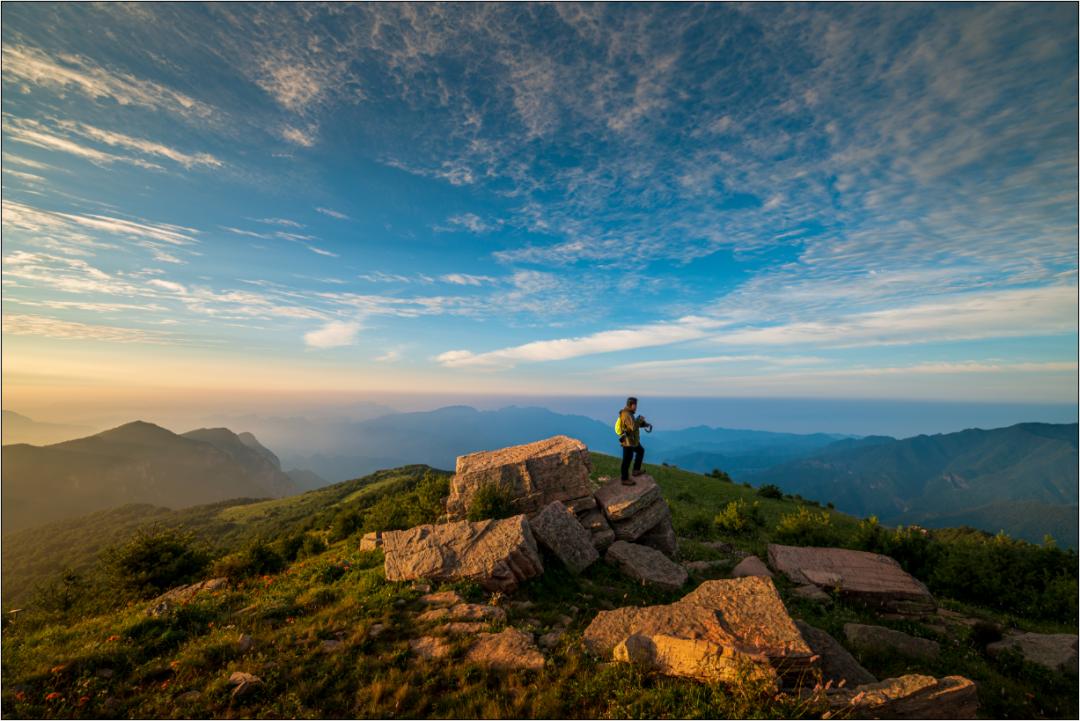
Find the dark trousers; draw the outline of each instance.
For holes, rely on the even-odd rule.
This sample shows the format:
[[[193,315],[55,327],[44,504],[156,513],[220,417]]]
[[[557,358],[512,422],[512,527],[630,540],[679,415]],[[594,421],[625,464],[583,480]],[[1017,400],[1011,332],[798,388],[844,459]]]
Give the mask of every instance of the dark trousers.
[[[635,471],[641,470],[644,454],[644,449],[640,443],[634,447],[623,447],[623,457],[621,467],[621,480],[629,480],[629,475],[631,460],[632,458],[634,462],[633,467]]]

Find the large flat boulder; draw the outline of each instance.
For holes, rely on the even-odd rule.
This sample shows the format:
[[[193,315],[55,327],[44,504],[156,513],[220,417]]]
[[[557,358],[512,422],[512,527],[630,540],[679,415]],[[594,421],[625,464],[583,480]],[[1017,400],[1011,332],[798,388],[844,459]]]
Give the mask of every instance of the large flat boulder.
[[[811,668],[813,652],[788,614],[770,578],[749,578],[707,581],[679,601],[671,604],[642,607],[626,607],[599,613],[584,632],[583,641],[591,652],[605,658],[641,663],[662,673],[715,680],[731,680],[744,662],[787,676],[797,677]]]
[[[916,659],[929,660],[937,659],[940,654],[940,645],[936,641],[920,638],[895,630],[881,626],[853,623],[846,623],[843,627],[844,633],[851,647],[864,652],[896,654]]]
[[[516,510],[528,514],[535,513],[554,500],[572,503],[583,508],[591,504],[592,486],[589,477],[591,462],[587,447],[579,440],[561,435],[532,443],[465,455],[457,457],[456,472],[451,481],[450,495],[447,502],[447,513],[451,519],[462,519],[466,517],[473,498],[480,489],[491,486],[497,487],[507,494]]]
[[[841,596],[896,613],[915,615],[934,612],[936,602],[925,585],[903,570],[895,560],[885,555],[847,549],[833,548],[801,547],[771,544],[768,547],[768,559],[771,566],[798,584],[812,584],[826,590],[838,589]]]
[[[986,650],[992,657],[1007,649],[1013,649],[1019,652],[1026,661],[1054,670],[1059,670],[1076,674],[1078,667],[1078,634],[1047,634],[1016,632],[1009,632],[1002,640],[988,645]]]
[[[644,474],[632,478],[633,485],[623,485],[619,479],[606,478],[601,480],[603,483],[594,495],[599,506],[610,521],[617,521],[629,518],[661,498],[660,488],[651,476]]]
[[[848,687],[877,682],[877,678],[868,671],[837,641],[825,631],[810,625],[800,620],[795,620],[796,626],[815,655],[819,656],[818,666],[821,671],[823,682],[831,682],[835,686]]]
[[[845,718],[923,719],[975,719],[978,707],[978,698],[975,683],[963,676],[947,676],[939,679],[929,676],[911,674],[851,688],[834,689],[828,692],[829,705],[834,717]]]
[[[686,570],[659,551],[649,547],[623,541],[617,541],[608,548],[604,558],[607,562],[617,566],[622,573],[645,584],[676,591],[686,583],[688,576]]]
[[[544,667],[545,659],[535,644],[531,634],[513,627],[508,627],[499,633],[478,633],[475,641],[465,654],[465,660],[495,669],[509,670],[520,669],[539,670]]]
[[[497,520],[491,519],[475,522],[461,521],[438,525],[426,524],[402,531],[383,532],[384,565],[387,581],[403,581],[424,578],[435,580],[474,580],[487,590],[510,592],[516,589],[521,582],[543,573],[543,567],[534,538],[525,515],[521,514],[510,518]]]
[[[553,501],[528,521],[534,535],[539,542],[548,548],[574,573],[579,573],[599,559],[599,553],[593,545],[591,533],[579,522],[575,514],[560,501]]]

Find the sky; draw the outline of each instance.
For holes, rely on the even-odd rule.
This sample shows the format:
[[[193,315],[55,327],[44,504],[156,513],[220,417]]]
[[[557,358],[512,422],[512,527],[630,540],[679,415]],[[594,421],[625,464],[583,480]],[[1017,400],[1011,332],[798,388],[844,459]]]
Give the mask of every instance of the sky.
[[[1077,7],[1073,4],[636,4],[632,5],[436,4],[4,4],[2,25],[3,407],[21,410],[139,400],[161,404],[295,396],[332,399],[384,393],[882,399],[1077,405]]]

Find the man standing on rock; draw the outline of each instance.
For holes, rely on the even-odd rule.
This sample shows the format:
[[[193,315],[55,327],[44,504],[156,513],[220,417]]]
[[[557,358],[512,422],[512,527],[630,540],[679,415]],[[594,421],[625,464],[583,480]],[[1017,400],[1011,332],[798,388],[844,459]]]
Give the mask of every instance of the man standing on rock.
[[[623,453],[621,468],[621,482],[625,485],[634,485],[634,481],[630,477],[631,460],[633,460],[633,475],[638,476],[643,474],[642,466],[644,454],[644,449],[640,442],[640,429],[644,428],[651,432],[652,427],[643,416],[634,417],[637,407],[637,398],[629,397],[624,408],[620,412],[616,430],[619,432]]]

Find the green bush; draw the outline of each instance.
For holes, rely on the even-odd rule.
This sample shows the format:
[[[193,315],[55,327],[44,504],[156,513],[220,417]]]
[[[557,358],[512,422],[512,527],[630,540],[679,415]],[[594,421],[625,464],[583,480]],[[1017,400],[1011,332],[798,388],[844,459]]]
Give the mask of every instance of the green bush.
[[[731,483],[732,479],[729,474],[722,470],[715,467],[708,475],[713,478],[726,482]]]
[[[251,543],[242,550],[218,560],[214,565],[214,576],[225,576],[231,579],[238,579],[252,576],[278,573],[285,567],[286,561],[276,550],[262,540],[258,540]]]
[[[174,529],[151,527],[136,532],[126,543],[106,549],[102,555],[103,569],[113,588],[125,593],[143,597],[155,595],[176,586],[191,582],[208,566],[210,558],[208,552],[197,543],[194,534]]]
[[[779,500],[784,497],[782,490],[774,484],[766,484],[761,486],[756,490],[756,494],[760,497]]]
[[[715,516],[714,523],[720,532],[732,535],[743,535],[752,533],[758,528],[764,525],[764,519],[758,501],[748,505],[744,499],[729,502],[721,512]]]
[[[359,528],[366,532],[407,529],[421,524],[435,522],[444,512],[443,500],[449,491],[449,479],[445,476],[428,471],[415,485],[382,496],[363,512],[362,521]]]
[[[500,486],[493,484],[479,488],[471,500],[467,512],[467,518],[471,521],[477,521],[491,518],[498,519],[515,515],[516,511],[512,505],[510,492]]]
[[[814,512],[801,505],[795,513],[783,515],[778,522],[774,535],[775,540],[781,543],[796,545],[819,546],[828,546],[839,545],[840,535],[832,524],[830,514],[826,511]]]

